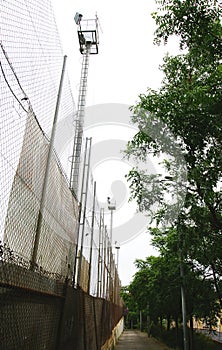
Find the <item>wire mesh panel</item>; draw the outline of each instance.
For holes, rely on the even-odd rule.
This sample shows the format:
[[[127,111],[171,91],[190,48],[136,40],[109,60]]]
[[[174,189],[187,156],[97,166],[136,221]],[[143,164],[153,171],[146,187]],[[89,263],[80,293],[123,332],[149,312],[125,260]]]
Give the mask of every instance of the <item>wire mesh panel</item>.
[[[0,333],[0,349],[8,350],[51,349],[64,349],[91,350],[100,349],[103,344],[110,338],[112,331],[122,317],[123,309],[121,305],[115,305],[111,302],[100,298],[96,298],[91,296],[79,289],[74,289],[68,285],[67,281],[63,276],[44,271],[40,267],[34,271],[30,271],[28,261],[20,257],[4,245],[0,245],[0,320],[1,324]]]
[[[49,164],[50,134],[54,116],[63,58],[62,50],[50,0],[0,0],[1,9],[0,16],[0,138],[0,208],[1,212],[0,225],[0,350],[56,349],[61,343],[61,349],[94,350],[103,344],[111,334],[112,328],[118,321],[122,314],[121,306],[116,307],[105,299],[114,300],[114,290],[119,282],[118,277],[113,286],[114,272],[113,263],[109,251],[109,242],[106,230],[101,225],[98,204],[93,210],[93,179],[90,183],[85,222],[82,273],[80,285],[88,294],[70,287],[73,271],[77,240],[79,205],[69,188],[68,180],[54,149]],[[58,120],[60,125],[68,119],[74,119],[75,108],[67,74],[65,72]],[[55,142],[57,151],[61,151],[64,145],[59,137],[60,142]],[[93,298],[92,295],[103,296],[104,299]],[[116,297],[116,303],[120,305],[120,300]]]
[[[64,350],[68,349],[83,350],[100,350],[102,346],[111,336],[113,330],[123,316],[123,309],[121,305],[118,306],[113,304],[113,303],[103,299],[93,297],[84,292],[79,289],[73,289],[69,287],[67,289],[66,299],[63,316],[62,328],[59,346],[59,349]]]
[[[0,348],[5,350],[54,349],[57,343],[57,339],[64,298],[65,282],[62,276],[47,273],[41,269],[34,271],[28,270],[29,262],[17,255],[5,245],[0,245],[0,344]]]
[[[22,98],[28,97],[31,103],[40,123],[44,130],[51,130],[52,118],[54,113],[63,56],[61,44],[54,16],[52,5],[50,0],[42,0],[38,1],[32,0],[3,0],[1,3],[0,25],[1,23],[2,66],[5,73],[5,78],[11,89],[20,102]],[[62,116],[74,113],[74,105],[67,76],[64,86],[64,94],[62,104]],[[14,73],[16,73],[18,80],[15,81]]]
[[[44,132],[50,133],[54,116],[63,57],[61,45],[50,1],[18,0],[19,1],[7,0],[1,2],[0,25],[1,32],[0,55],[1,62],[0,107],[1,118],[0,131],[1,142],[0,159],[0,170],[1,174],[0,195],[1,216],[0,221],[0,239],[8,245],[13,251],[26,258],[31,259],[33,251],[46,168],[49,149],[49,142]],[[42,213],[43,219],[36,263],[44,269],[57,273],[63,273],[71,278],[76,240],[76,221],[78,209],[77,204],[69,190],[67,180],[54,153],[54,157],[50,165],[49,185],[47,189],[46,202]],[[67,73],[65,75],[60,106],[59,120],[64,120],[68,115],[74,117],[75,108]]]
[[[99,251],[100,245],[100,234],[101,236],[100,227],[100,210],[99,205],[97,201],[95,201],[95,208],[94,213],[91,214],[94,215],[94,223],[92,232],[93,236],[92,243],[92,252],[91,271],[90,292],[91,295],[95,296],[99,296],[98,289],[98,284],[100,280],[99,272],[98,270],[100,255],[100,249]]]
[[[54,298],[41,295],[37,295],[27,291],[17,289],[13,290],[10,288],[4,288],[0,287],[1,313],[0,317],[1,321],[0,340],[1,349],[9,350],[14,349],[18,350],[43,349],[55,349],[61,308],[61,300]],[[4,296],[4,302],[2,302]]]
[[[31,113],[27,113],[26,126],[24,134],[24,139],[16,173],[12,184],[5,224],[4,237],[4,241],[15,252],[26,258],[30,258],[33,245],[33,241],[36,227],[36,222],[38,214],[43,182],[47,156],[47,145],[41,137],[41,132]],[[37,167],[38,171],[34,171]]]
[[[0,207],[1,211],[0,224],[0,240],[3,240],[5,219],[11,188],[17,168],[22,148],[24,149],[24,134],[30,138],[25,142],[30,148],[28,159],[22,161],[25,170],[24,161],[40,164],[37,175],[41,179],[44,168],[47,145],[46,141],[37,137],[42,130],[50,135],[53,121],[62,66],[63,56],[60,40],[50,0],[43,1],[27,0],[1,0],[0,23],[1,40],[0,45],[0,117],[0,172],[1,176],[0,189]],[[75,108],[68,75],[65,73],[58,119],[61,123],[68,118],[74,120]],[[32,126],[32,130],[28,127],[27,115],[31,107],[40,127],[36,134],[37,126]],[[30,180],[27,171],[24,175],[28,186]],[[58,151],[64,146],[60,143],[55,143]],[[41,192],[41,183],[36,181],[39,187],[34,189]],[[43,148],[43,155],[39,151]],[[30,166],[28,171],[32,171]],[[27,131],[31,132],[28,136]]]
[[[4,241],[12,250],[21,256],[31,260],[37,227],[37,222],[39,214],[43,183],[45,178],[46,163],[48,152],[48,142],[41,131],[33,113],[29,112],[27,116],[26,129],[24,135],[24,140],[17,169],[12,186],[9,201],[5,224]],[[36,263],[44,269],[56,273],[67,275],[71,278],[73,269],[73,263],[76,240],[76,230],[78,211],[77,204],[70,191],[65,177],[54,156],[51,162],[50,166],[48,186],[46,190],[46,199],[42,214],[43,220],[40,230],[40,238],[37,255]]]
[[[0,208],[2,214],[0,218],[0,240],[4,241],[16,252],[22,256],[31,259],[39,213],[49,146],[48,140],[44,133],[49,133],[52,126],[62,65],[62,49],[50,1],[20,0],[6,0],[1,2],[0,25],[1,32],[0,53],[1,62],[0,107],[1,118],[0,133],[1,140],[0,161],[1,180],[0,185]],[[43,218],[36,262],[45,269],[51,269],[56,273],[61,273],[71,276],[74,252],[77,211],[76,204],[69,191],[59,163],[54,160],[50,166],[50,176],[44,208],[42,212]],[[93,181],[91,179],[87,205],[87,209],[84,248],[83,254],[87,264],[90,263],[91,278],[90,283],[90,294],[98,295],[98,280],[100,280],[100,295],[108,295],[106,284],[107,278],[102,276],[102,269],[108,276],[108,266],[102,254],[104,248],[99,247],[99,211],[96,207],[95,214],[94,235],[92,243],[93,254],[90,259],[92,224]],[[59,126],[71,116],[74,120],[75,110],[73,99],[67,74],[65,74],[59,113]],[[56,144],[58,152],[63,149],[61,136]],[[98,260],[103,260],[100,271],[98,267]]]
[[[86,339],[86,348],[90,350],[97,349],[99,349],[98,344],[96,324],[94,304],[93,302],[93,298],[86,294],[84,296],[84,309],[85,319]]]

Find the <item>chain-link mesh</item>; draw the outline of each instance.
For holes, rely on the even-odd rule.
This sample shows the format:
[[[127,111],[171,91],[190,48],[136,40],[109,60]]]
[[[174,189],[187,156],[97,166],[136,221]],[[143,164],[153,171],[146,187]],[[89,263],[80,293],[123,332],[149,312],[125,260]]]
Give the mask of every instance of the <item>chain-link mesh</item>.
[[[1,74],[0,108],[1,118],[0,139],[1,137],[0,164],[1,179],[0,190],[1,215],[0,222],[0,240],[5,240],[10,244],[14,241],[12,248],[23,256],[30,258],[36,224],[39,203],[41,199],[48,148],[48,141],[43,132],[50,132],[54,116],[63,57],[60,41],[50,0],[37,2],[33,0],[1,1],[0,24],[1,40],[0,44]],[[58,184],[61,179],[61,169],[57,168],[56,172],[50,172],[51,176],[56,178],[48,191],[51,196],[47,203],[51,209],[51,231],[55,231],[55,221],[61,226],[56,231],[69,242],[75,228],[73,224],[75,213],[71,220],[67,218],[67,208],[69,204],[65,201],[61,202],[67,195],[67,185],[64,189]],[[75,108],[68,77],[65,73],[59,116],[59,121],[71,115],[74,120]],[[54,244],[53,239],[50,234],[47,241],[40,242],[41,246]],[[5,228],[5,219],[7,224],[15,228],[10,239],[9,235],[10,229]],[[71,253],[67,247],[64,256],[66,262]],[[46,220],[47,224],[43,222],[42,229],[44,233],[50,223]],[[64,261],[55,264],[57,268],[63,268]],[[55,249],[62,250],[57,247],[58,237],[55,237]],[[57,205],[57,214],[54,218],[54,205]],[[39,259],[45,261],[44,254],[40,253]],[[15,229],[19,231],[14,238]],[[70,212],[75,204],[71,203]],[[61,193],[57,190],[54,197],[54,191],[59,188]],[[56,168],[55,162],[50,166]],[[59,197],[59,205],[55,204]],[[30,106],[34,112],[30,113]],[[49,215],[45,210],[45,217]]]
[[[5,350],[54,349],[60,344],[62,349],[94,350],[103,344],[111,334],[112,329],[121,317],[122,313],[121,306],[115,306],[112,302],[122,305],[118,294],[119,282],[110,248],[109,237],[97,202],[93,211],[93,179],[89,183],[89,192],[84,231],[85,239],[80,287],[88,293],[71,288],[77,241],[79,205],[69,188],[68,179],[54,150],[49,164],[48,161],[50,142],[50,131],[52,127],[62,66],[63,55],[50,0],[17,0],[0,0],[1,9],[0,16],[0,115],[0,172],[1,176],[0,187],[0,279],[0,348]],[[68,76],[65,71],[58,119],[60,123],[68,117],[74,119],[75,109]],[[46,169],[49,165],[47,186],[44,190],[46,178]],[[34,249],[37,253],[33,263]],[[39,238],[36,245],[37,231]],[[43,190],[45,194],[43,203]]]
[[[60,346],[61,350],[67,349],[90,350],[100,350],[102,346],[112,335],[112,331],[123,316],[123,310],[121,306],[118,306],[109,301],[102,299],[93,297],[80,290],[75,290],[67,287],[66,302],[64,306],[64,313],[63,326],[61,331]]]
[[[32,0],[1,0],[1,11],[0,15],[1,29],[1,60],[6,80],[13,92],[19,103],[23,104],[22,98],[28,97],[32,104],[33,109],[43,129],[47,131],[51,129],[60,78],[63,57],[61,44],[50,0],[42,0],[38,1]],[[64,86],[63,99],[61,103],[61,116],[65,116],[74,114],[74,105],[68,78],[67,77]],[[18,110],[18,106],[13,104],[12,98],[9,98],[6,91],[1,91],[4,95],[4,107],[0,104],[4,111],[10,114],[13,107]]]
[[[16,2],[9,0],[2,1],[0,54],[1,60],[1,101],[0,105],[1,121],[1,142],[0,165],[1,176],[0,193],[1,206],[0,231],[0,239],[8,244],[10,248],[21,256],[31,260],[37,228],[49,147],[49,142],[45,134],[51,127],[54,113],[61,70],[62,56],[61,46],[50,2],[49,0],[37,3],[33,0],[20,0]],[[44,269],[71,276],[76,240],[76,230],[78,211],[77,204],[68,188],[65,177],[54,154],[50,167],[48,186],[46,190],[46,200],[42,213],[41,232],[36,263]],[[93,190],[93,180],[89,185],[89,192],[84,234],[85,238],[83,254],[84,258],[84,273],[81,277],[84,281],[84,290],[88,289],[91,237],[93,231],[92,251],[90,270],[90,294],[104,297],[113,301],[113,293],[108,284],[108,279],[113,277],[108,237],[105,233],[105,239],[101,241],[101,237],[104,233],[104,227],[99,227],[100,211],[96,202],[95,214],[92,214]],[[67,74],[64,80],[59,114],[62,119],[75,114],[73,99]],[[92,230],[92,215],[94,215],[94,227]]]
[[[56,347],[59,324],[63,306],[65,281],[63,277],[59,275],[48,273],[41,268],[36,269],[36,271],[30,271],[29,266],[29,261],[22,258],[16,254],[4,244],[0,246],[0,321],[1,325],[0,330],[0,348],[6,350],[52,349]]]
[[[10,248],[21,256],[31,260],[36,232],[42,194],[43,183],[45,178],[46,164],[48,153],[48,141],[41,131],[33,113],[28,112],[24,140],[20,156],[18,165],[10,193],[8,209],[5,222],[4,241]],[[46,198],[42,214],[43,220],[42,222],[36,263],[44,269],[56,273],[67,275],[71,278],[73,269],[73,263],[76,240],[76,227],[78,218],[78,211],[77,204],[72,195],[65,178],[54,156],[50,164],[49,178],[48,185],[46,189]]]
[[[43,295],[37,295],[36,293],[32,293],[17,289],[12,291],[11,288],[0,287],[0,293],[3,298],[4,296],[4,304],[1,303],[1,317],[0,315],[1,322],[0,339],[1,349],[5,349],[9,350],[14,349],[20,350],[41,349],[53,349],[56,347],[57,337],[57,332],[62,302],[59,298],[49,298]]]
[[[74,289],[69,285],[69,281],[62,276],[57,274],[49,273],[41,268],[37,268],[33,271],[29,269],[29,262],[17,255],[5,245],[0,245],[0,320],[1,324],[0,333],[0,349],[9,350],[15,350],[64,349],[92,350],[101,349],[102,345],[111,337],[112,331],[122,317],[123,313],[123,309],[121,305],[116,305],[110,301],[100,298],[93,297],[79,289]]]

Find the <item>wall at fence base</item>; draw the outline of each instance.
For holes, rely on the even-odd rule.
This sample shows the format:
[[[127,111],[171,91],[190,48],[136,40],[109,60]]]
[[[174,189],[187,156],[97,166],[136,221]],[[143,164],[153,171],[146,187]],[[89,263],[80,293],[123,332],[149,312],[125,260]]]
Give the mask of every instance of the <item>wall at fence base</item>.
[[[79,289],[75,289],[70,286],[68,280],[56,279],[52,277],[59,277],[54,275],[50,277],[40,270],[33,271],[17,264],[23,261],[0,245],[0,252],[2,249],[3,254],[0,260],[0,318],[1,322],[0,339],[0,349],[21,350],[37,350],[41,349],[54,350],[90,350],[101,349],[103,344],[107,344],[107,339],[111,339],[110,344],[114,343],[122,332],[123,326],[123,309],[121,305],[116,305],[111,302],[101,298],[97,298],[93,297]],[[110,349],[109,347],[105,347],[104,349]]]
[[[105,343],[101,348],[101,350],[112,350],[113,348],[113,346],[115,346],[119,338],[123,331],[124,327],[124,318],[123,316],[115,328],[113,329],[112,334],[112,335]]]

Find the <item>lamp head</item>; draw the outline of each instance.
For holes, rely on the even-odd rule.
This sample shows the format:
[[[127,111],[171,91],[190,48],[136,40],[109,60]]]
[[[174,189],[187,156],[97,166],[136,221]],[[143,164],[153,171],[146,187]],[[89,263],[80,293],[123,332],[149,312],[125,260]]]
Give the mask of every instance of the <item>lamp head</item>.
[[[83,15],[77,12],[76,13],[74,17],[75,23],[78,25],[80,25],[80,23],[82,19]]]

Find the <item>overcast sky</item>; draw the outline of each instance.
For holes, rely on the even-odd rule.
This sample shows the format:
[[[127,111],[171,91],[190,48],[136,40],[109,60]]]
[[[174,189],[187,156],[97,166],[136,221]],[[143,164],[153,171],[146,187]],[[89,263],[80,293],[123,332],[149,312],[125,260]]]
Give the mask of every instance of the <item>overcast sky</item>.
[[[78,49],[78,41],[76,33],[77,29],[73,19],[76,12],[83,13],[83,19],[93,18],[97,12],[101,30],[100,35],[99,55],[91,56],[87,101],[88,105],[110,102],[132,104],[137,100],[138,93],[146,92],[147,87],[158,88],[162,77],[158,67],[161,62],[165,52],[170,48],[153,46],[153,34],[155,29],[155,25],[154,21],[151,17],[151,13],[156,10],[156,5],[154,0],[149,0],[129,1],[123,0],[119,1],[85,0],[52,0],[55,10],[56,18],[64,49],[64,53],[68,54],[68,63],[73,69],[72,83],[76,91],[76,101],[78,94],[78,87],[81,64],[81,59]],[[172,52],[175,46],[171,45],[170,50]]]
[[[103,103],[119,103],[129,105],[135,104],[140,93],[145,93],[148,87],[156,89],[160,86],[162,76],[159,67],[166,52],[176,53],[177,49],[174,41],[167,47],[158,47],[153,45],[153,35],[155,28],[155,24],[150,14],[156,10],[155,0],[126,1],[82,0],[52,0],[55,11],[56,19],[64,50],[64,54],[68,54],[68,66],[71,83],[76,104],[78,99],[78,91],[81,68],[81,57],[77,35],[77,28],[73,18],[76,12],[83,14],[83,19],[94,18],[96,13],[99,17],[100,31],[100,37],[99,54],[90,57],[87,99],[87,107]],[[145,229],[137,238],[122,246],[120,250],[119,271],[123,286],[128,284],[136,270],[133,263],[136,258],[144,258],[154,252],[149,243],[150,239]],[[106,174],[103,168],[103,176],[109,178],[111,183],[120,180],[114,170],[112,179],[109,166]],[[103,129],[104,138],[110,137]],[[95,172],[98,177],[98,167]],[[133,131],[129,129],[129,136]]]

